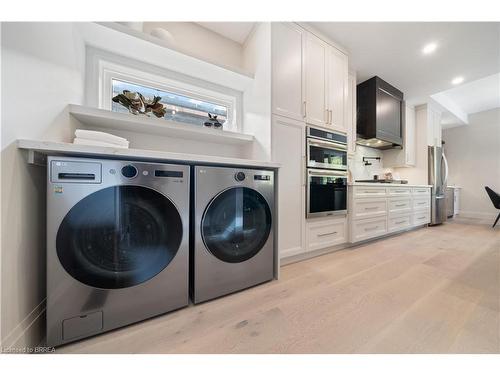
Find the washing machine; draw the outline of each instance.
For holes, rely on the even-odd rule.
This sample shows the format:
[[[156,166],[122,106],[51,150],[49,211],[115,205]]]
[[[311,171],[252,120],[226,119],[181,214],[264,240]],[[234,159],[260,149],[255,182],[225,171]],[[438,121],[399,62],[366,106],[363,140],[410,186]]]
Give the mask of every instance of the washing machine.
[[[274,171],[262,170],[216,167],[195,166],[192,170],[193,176],[191,238],[191,272],[190,289],[193,302],[198,303],[244,289],[274,279],[274,246],[273,225],[274,203]]]
[[[189,193],[190,173],[189,166],[125,161],[61,157],[48,157],[47,222],[47,345],[56,346],[114,329],[186,306],[189,301]]]

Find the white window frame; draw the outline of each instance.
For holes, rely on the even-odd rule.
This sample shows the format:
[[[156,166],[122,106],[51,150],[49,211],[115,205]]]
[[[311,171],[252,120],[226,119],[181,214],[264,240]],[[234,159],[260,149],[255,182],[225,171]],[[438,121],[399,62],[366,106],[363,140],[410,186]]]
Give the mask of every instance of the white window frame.
[[[183,80],[181,74],[160,68],[160,75],[156,68],[154,73],[148,64],[115,55],[111,56],[91,48],[87,48],[87,82],[86,89],[87,105],[108,110],[112,110],[112,80],[117,80],[126,82],[185,96],[202,101],[207,101],[227,108],[227,119],[223,126],[224,130],[242,133],[242,93],[222,86],[215,89],[207,86],[214,86],[202,80],[192,77]],[[182,123],[183,125],[190,126],[190,124]],[[140,64],[140,69],[136,66]],[[166,122],[172,121],[165,119]]]

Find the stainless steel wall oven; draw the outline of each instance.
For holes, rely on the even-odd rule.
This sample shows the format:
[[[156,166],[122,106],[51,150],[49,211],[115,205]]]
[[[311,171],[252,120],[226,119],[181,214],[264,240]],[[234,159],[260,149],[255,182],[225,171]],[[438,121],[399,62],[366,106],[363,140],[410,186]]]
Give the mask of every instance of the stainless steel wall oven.
[[[348,213],[347,212],[347,138],[345,133],[330,131],[309,127],[307,129],[307,173],[306,196],[306,218],[344,214]]]

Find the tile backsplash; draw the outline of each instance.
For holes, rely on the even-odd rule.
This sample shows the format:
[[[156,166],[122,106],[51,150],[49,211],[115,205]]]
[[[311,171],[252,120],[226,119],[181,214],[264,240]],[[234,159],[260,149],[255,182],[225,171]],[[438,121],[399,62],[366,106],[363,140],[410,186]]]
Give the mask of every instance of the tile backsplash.
[[[351,181],[373,179],[373,175],[383,175],[385,172],[392,171],[391,169],[383,167],[383,151],[372,148],[366,147],[360,145],[356,145],[356,153],[349,157],[348,163]],[[362,160],[364,156],[371,157],[379,157],[382,159],[380,161],[374,160],[370,160],[371,165],[365,166]]]

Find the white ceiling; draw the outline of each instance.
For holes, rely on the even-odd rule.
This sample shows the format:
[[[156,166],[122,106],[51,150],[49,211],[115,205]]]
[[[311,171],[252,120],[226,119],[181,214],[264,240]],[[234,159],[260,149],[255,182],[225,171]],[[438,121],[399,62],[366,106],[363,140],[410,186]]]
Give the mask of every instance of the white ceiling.
[[[240,44],[243,44],[250,33],[255,23],[253,22],[198,22],[196,23],[216,33],[232,40]]]
[[[467,83],[451,89],[432,95],[432,98],[446,107],[447,104],[458,109],[467,115],[500,107],[500,73]],[[450,110],[451,113],[443,113],[442,124],[443,128],[453,127],[463,125],[465,121],[462,121],[453,114],[457,111]]]
[[[410,105],[425,103],[430,95],[455,87],[450,82],[455,76],[464,76],[464,84],[500,72],[500,23],[489,23],[469,22],[451,23],[439,22],[435,23],[417,22],[402,23],[376,22],[363,23],[359,22],[312,22],[312,26],[347,49],[350,55],[350,65],[357,73],[359,83],[375,75],[379,76],[404,92],[405,98]],[[421,51],[424,45],[435,41],[439,46],[433,54],[423,55]]]

